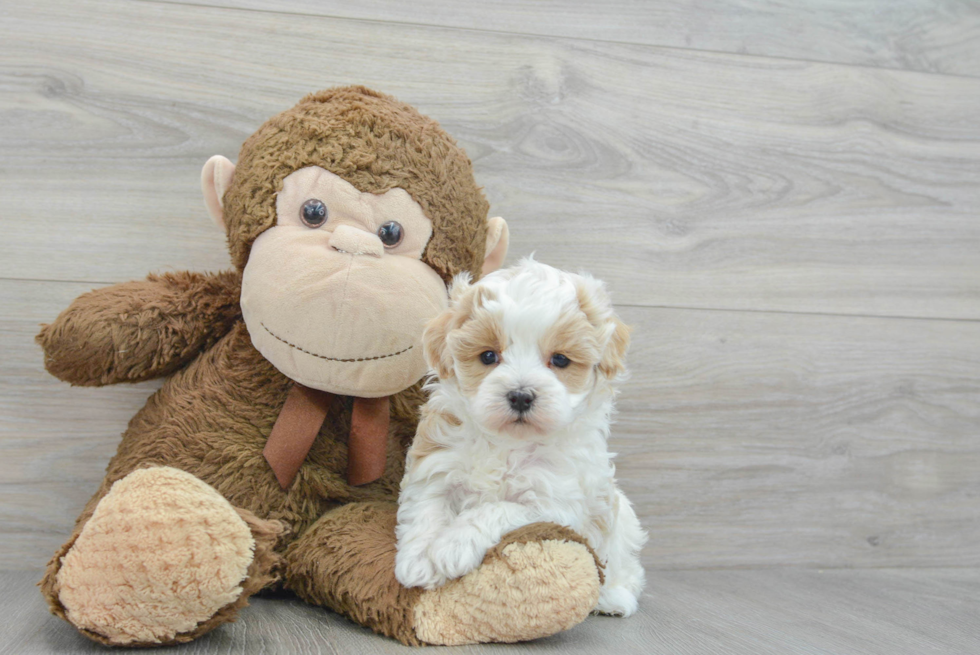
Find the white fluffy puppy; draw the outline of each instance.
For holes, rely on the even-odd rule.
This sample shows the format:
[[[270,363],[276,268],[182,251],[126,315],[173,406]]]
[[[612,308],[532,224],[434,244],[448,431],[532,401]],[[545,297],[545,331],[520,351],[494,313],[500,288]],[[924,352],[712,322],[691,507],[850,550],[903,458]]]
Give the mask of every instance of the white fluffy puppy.
[[[647,539],[629,502],[615,484],[613,456],[606,447],[614,396],[613,381],[623,375],[630,331],[614,314],[602,283],[586,275],[573,275],[526,258],[515,267],[490,274],[474,285],[467,276],[457,276],[452,287],[450,308],[427,325],[423,340],[426,359],[436,376],[427,384],[431,393],[408,455],[398,508],[396,577],[404,586],[435,588],[480,566],[486,552],[508,532],[536,521],[550,521],[572,528],[587,539],[604,565],[604,583],[595,612],[628,616],[634,612],[645,580],[638,553]]]

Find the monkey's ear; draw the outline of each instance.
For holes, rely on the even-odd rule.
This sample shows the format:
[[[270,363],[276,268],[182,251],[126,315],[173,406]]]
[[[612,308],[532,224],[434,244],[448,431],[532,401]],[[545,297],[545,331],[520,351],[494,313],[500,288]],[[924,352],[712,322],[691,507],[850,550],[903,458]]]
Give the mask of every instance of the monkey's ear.
[[[495,217],[488,220],[488,228],[484,262],[482,268],[482,276],[493,272],[500,268],[506,256],[509,242],[509,229],[504,219],[500,217]]]
[[[223,217],[223,197],[231,183],[236,166],[228,159],[220,155],[214,155],[204,165],[201,176],[202,188],[205,204],[210,215],[216,224],[224,230],[226,229]]]

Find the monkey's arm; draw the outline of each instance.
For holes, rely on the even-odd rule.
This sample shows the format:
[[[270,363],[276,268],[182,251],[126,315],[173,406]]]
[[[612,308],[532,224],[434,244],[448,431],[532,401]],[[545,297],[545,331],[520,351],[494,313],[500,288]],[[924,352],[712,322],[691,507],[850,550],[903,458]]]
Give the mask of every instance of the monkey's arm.
[[[214,274],[180,272],[149,276],[146,280],[119,284],[89,292],[77,298],[52,324],[44,325],[36,340],[44,349],[46,370],[58,378],[76,385],[97,386],[121,382],[137,382],[172,373],[226,334],[240,317],[239,299],[241,278],[239,273],[230,271]]]
[[[549,523],[535,523],[506,534],[485,556],[480,566],[463,578],[431,590],[400,585],[395,574],[396,544],[395,540],[396,504],[389,502],[354,502],[329,510],[286,549],[284,573],[286,587],[308,602],[325,605],[380,633],[393,637],[407,645],[433,644],[454,645],[487,642],[520,642],[552,635],[583,621],[596,606],[603,578],[601,566],[585,539],[570,529]]]

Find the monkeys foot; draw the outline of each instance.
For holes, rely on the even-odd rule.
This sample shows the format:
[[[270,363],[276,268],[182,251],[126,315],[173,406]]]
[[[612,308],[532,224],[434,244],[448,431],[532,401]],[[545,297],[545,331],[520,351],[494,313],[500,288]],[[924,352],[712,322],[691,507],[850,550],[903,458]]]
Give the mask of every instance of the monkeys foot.
[[[537,523],[510,533],[488,553],[478,569],[437,589],[422,593],[414,609],[415,633],[424,642],[440,645],[456,645],[490,642],[518,642],[551,635],[576,625],[587,617],[599,598],[602,574],[593,552],[571,531],[553,524]]]
[[[271,546],[280,531],[279,527],[236,510],[217,491],[190,474],[167,466],[136,470],[114,484],[63,558],[56,579],[57,598],[67,619],[86,635],[104,643],[116,645],[146,645],[186,641],[232,618],[248,596],[256,589],[253,561],[260,558],[267,573],[272,567]],[[257,575],[258,585],[269,581],[269,575]],[[257,544],[254,528],[261,541],[270,543]]]

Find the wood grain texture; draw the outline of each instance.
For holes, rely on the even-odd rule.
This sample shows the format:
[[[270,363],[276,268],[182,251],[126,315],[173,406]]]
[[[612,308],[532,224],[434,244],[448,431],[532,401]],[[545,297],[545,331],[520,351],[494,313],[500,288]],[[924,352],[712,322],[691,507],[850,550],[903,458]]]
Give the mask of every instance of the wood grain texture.
[[[544,652],[589,655],[598,653],[673,655],[919,655],[923,653],[969,654],[980,650],[980,571],[973,569],[912,570],[652,572],[638,613],[629,619],[593,616],[570,630],[546,639],[503,647],[489,645],[454,647],[445,651],[462,655],[506,652],[522,655]],[[153,651],[189,655],[331,653],[378,655],[412,652],[409,648],[375,635],[332,613],[288,597],[254,599],[235,624],[228,624],[189,644]],[[37,574],[27,572],[0,573],[5,594],[0,597],[0,611],[7,619],[0,627],[0,654],[23,655],[106,653],[105,648],[78,635],[68,624],[48,614],[35,585]]]
[[[644,555],[648,567],[691,568],[773,566],[937,566],[980,565],[980,438],[980,323],[636,308],[622,308],[623,318],[636,327],[630,358],[632,377],[622,390],[611,446],[620,453],[618,476],[652,537]]]
[[[980,478],[980,322],[797,315],[622,307],[621,316],[635,327],[630,380],[623,387],[611,448],[619,453],[618,478],[652,537],[643,557],[647,566],[656,569],[780,566],[980,566]],[[0,281],[0,471],[0,568],[39,568],[64,540],[84,502],[95,489],[127,423],[158,383],[90,389],[71,388],[43,372],[41,353],[32,341],[39,322],[51,320],[86,284],[52,282]]]
[[[224,268],[221,238],[204,216],[197,183],[199,167],[215,151],[234,157],[241,142],[262,120],[316,87],[359,81],[393,93],[440,120],[468,149],[496,213],[510,219],[515,255],[537,251],[542,260],[572,269],[584,265],[613,284],[620,303],[640,305],[980,319],[980,80],[601,42],[171,4],[49,0],[5,7],[0,27],[0,194],[4,199],[0,278],[119,281],[168,268]]]
[[[585,0],[506,0],[492,3],[452,0],[420,4],[386,0],[347,2],[340,0],[203,0],[200,4],[322,16],[436,25],[484,31],[495,31],[613,41],[701,50],[976,76],[980,76],[980,6],[970,0],[809,0],[789,3],[770,0],[607,0],[600,2]]]

